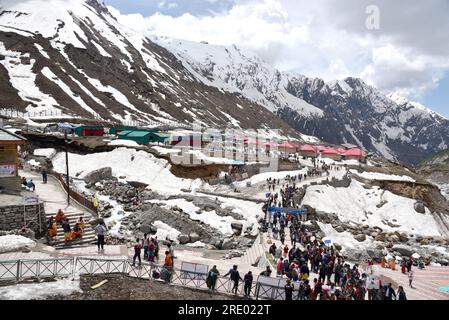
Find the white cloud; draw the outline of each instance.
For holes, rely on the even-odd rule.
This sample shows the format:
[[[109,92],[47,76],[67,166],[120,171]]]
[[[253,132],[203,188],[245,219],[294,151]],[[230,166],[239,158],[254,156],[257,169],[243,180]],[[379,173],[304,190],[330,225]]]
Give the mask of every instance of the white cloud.
[[[449,66],[449,34],[444,27],[449,25],[449,17],[446,13],[449,6],[447,0],[436,0],[430,5],[417,0],[410,0],[406,5],[396,0],[349,0],[345,1],[329,0],[301,1],[293,0],[242,0],[236,2],[229,11],[203,16],[197,16],[187,13],[177,17],[173,17],[159,13],[149,17],[138,15],[119,15],[117,10],[113,10],[121,23],[135,29],[152,35],[165,36],[194,41],[206,41],[212,44],[225,45],[235,44],[249,49],[257,53],[268,62],[282,70],[299,72],[309,76],[317,76],[327,80],[340,79],[349,76],[360,76],[369,83],[387,92],[398,91],[410,97],[418,98],[434,88]],[[376,4],[380,7],[381,29],[373,31],[366,29],[366,5]],[[432,20],[427,19],[423,25],[423,14]],[[216,0],[204,0],[211,3]],[[161,1],[165,6],[168,1]]]

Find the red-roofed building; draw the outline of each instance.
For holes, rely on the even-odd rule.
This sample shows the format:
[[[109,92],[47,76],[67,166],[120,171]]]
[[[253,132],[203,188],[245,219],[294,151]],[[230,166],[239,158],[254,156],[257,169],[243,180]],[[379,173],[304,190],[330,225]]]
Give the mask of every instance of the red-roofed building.
[[[278,145],[278,150],[287,154],[295,154],[297,149],[297,146],[287,141],[282,142],[284,143]]]
[[[357,148],[348,150],[344,153],[345,160],[349,160],[353,159],[361,161],[365,160],[366,156],[366,154],[363,150]]]
[[[321,154],[322,158],[329,158],[334,160],[339,161],[342,159],[342,156],[340,152],[335,148],[326,148],[325,150],[321,151]]]
[[[306,144],[306,145],[301,146],[298,151],[299,155],[305,157],[309,157],[316,158],[318,154],[317,153],[317,149],[315,146],[309,145]]]

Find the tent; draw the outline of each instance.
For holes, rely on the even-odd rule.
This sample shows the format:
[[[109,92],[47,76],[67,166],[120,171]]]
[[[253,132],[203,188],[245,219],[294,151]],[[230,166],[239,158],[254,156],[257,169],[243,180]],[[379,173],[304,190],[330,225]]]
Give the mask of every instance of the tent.
[[[278,150],[287,154],[295,154],[297,149],[297,146],[287,141],[282,142],[284,143],[278,145]]]

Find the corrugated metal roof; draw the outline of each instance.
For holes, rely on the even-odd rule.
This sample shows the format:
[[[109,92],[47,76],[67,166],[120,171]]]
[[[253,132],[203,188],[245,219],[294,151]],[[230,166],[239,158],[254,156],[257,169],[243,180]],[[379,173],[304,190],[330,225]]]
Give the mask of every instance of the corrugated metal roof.
[[[14,141],[21,142],[26,141],[26,138],[23,137],[19,135],[13,133],[3,128],[0,128],[0,141],[7,141],[9,142]]]

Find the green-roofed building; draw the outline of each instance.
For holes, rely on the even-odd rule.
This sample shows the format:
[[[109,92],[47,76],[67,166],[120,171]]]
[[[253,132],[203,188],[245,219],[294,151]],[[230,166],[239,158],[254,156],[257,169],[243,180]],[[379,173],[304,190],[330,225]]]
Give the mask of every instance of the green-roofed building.
[[[155,132],[158,130],[154,129],[149,129],[141,128],[126,126],[118,126],[110,128],[109,133],[110,134],[117,135],[121,132],[126,131],[140,131],[151,132]]]
[[[118,139],[135,141],[137,143],[143,145],[147,145],[148,143],[149,145],[151,132],[141,131],[133,131],[128,130],[124,131],[121,131],[118,135]]]
[[[164,134],[156,132],[151,132],[150,135],[150,142],[153,142],[164,143],[169,139],[170,135],[166,134]]]

